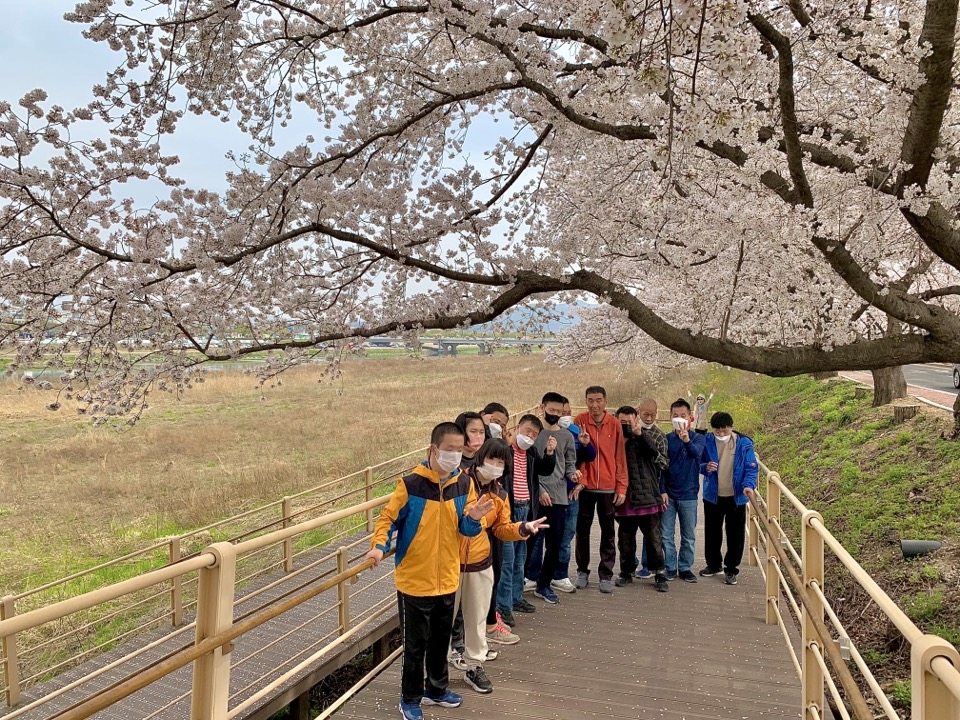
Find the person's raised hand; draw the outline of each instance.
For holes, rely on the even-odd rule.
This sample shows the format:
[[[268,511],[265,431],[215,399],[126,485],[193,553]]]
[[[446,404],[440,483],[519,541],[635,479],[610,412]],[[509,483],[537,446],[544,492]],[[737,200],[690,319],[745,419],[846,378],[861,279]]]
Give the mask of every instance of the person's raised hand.
[[[547,440],[545,448],[546,455],[552,455],[557,447],[557,441],[556,437],[551,435]]]
[[[528,531],[531,535],[535,534],[542,529],[548,529],[550,526],[546,524],[547,517],[542,517],[536,520],[524,523]]]
[[[505,429],[502,433],[501,437],[508,445],[512,445],[518,433],[518,428],[515,426],[510,428]]]
[[[478,521],[481,519],[493,509],[494,505],[493,499],[488,497],[487,499],[482,499],[470,507],[467,511],[468,516],[473,520]]]

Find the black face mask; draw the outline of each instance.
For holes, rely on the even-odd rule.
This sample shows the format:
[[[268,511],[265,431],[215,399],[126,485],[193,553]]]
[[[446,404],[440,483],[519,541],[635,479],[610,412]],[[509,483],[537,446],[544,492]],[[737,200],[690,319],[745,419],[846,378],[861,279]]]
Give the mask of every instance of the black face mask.
[[[544,413],[544,419],[548,425],[555,425],[559,422],[560,416],[552,414],[548,414]]]

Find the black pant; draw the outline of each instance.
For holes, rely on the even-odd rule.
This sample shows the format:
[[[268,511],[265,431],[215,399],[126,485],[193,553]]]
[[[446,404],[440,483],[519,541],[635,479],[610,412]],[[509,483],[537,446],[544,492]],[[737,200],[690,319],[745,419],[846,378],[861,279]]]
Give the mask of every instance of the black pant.
[[[602,581],[612,579],[616,556],[613,493],[603,493],[584,490],[579,494],[579,509],[576,528],[575,555],[578,572],[588,573],[590,562],[590,534],[595,514],[599,517],[600,531],[600,561],[597,574]]]
[[[404,646],[401,685],[401,697],[404,702],[419,703],[425,693],[436,698],[446,692],[449,680],[447,654],[450,642],[454,612],[455,594],[421,597],[408,595],[398,592],[400,625],[402,641]],[[426,687],[423,681],[426,662]]]
[[[503,542],[490,533],[490,539],[492,551],[492,557],[494,577],[494,582],[492,590],[492,596],[487,618],[487,625],[492,626],[496,624],[497,608],[497,604],[496,600],[501,571],[503,556]]]
[[[540,574],[537,581],[538,590],[548,587],[554,576],[559,563],[559,554],[565,528],[567,507],[563,505],[544,506],[540,505],[541,515],[546,517],[548,528],[540,531],[544,534],[543,544],[544,548],[544,556]]]
[[[714,570],[721,569],[721,562],[724,571],[735,575],[739,572],[738,567],[742,560],[745,542],[746,504],[738,507],[734,497],[719,497],[716,504],[704,500],[705,540],[704,546],[706,565]],[[727,549],[725,555],[721,554],[725,526]]]
[[[661,512],[641,516],[632,516],[617,518],[618,524],[617,536],[618,540],[618,551],[620,555],[620,571],[622,576],[631,576],[637,570],[637,530],[641,532],[647,548],[647,567],[653,570],[657,579],[665,579],[664,556],[661,532]]]

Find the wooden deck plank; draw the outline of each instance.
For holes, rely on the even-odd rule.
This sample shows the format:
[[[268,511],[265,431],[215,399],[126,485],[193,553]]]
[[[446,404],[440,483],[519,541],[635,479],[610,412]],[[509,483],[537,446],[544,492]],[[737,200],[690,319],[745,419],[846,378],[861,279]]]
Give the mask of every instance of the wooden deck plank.
[[[727,586],[721,577],[702,578],[695,584],[672,580],[668,594],[655,593],[651,580],[639,580],[608,595],[600,594],[594,577],[590,587],[573,594],[560,594],[560,604],[552,607],[527,594],[538,610],[531,615],[515,614],[520,644],[500,649],[500,658],[484,666],[495,688],[491,695],[478,695],[461,679],[463,674],[451,668],[451,689],[465,696],[463,707],[452,709],[423,706],[426,718],[516,718],[520,720],[582,720],[590,718],[688,720],[763,720],[799,718],[800,685],[778,628],[763,624],[764,583],[759,570],[743,565],[737,586]],[[396,720],[399,716],[399,665],[397,661],[335,715],[338,720]],[[702,527],[698,536],[696,569],[701,568]]]

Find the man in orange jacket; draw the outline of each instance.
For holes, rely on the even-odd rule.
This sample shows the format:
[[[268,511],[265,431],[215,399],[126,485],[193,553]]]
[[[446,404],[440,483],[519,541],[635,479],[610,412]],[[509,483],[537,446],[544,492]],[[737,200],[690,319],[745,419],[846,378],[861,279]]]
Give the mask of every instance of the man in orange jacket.
[[[459,707],[463,698],[448,689],[447,653],[453,624],[455,595],[460,581],[460,535],[477,536],[484,530],[480,520],[494,508],[494,502],[488,499],[478,502],[472,480],[459,469],[465,438],[463,431],[454,423],[446,422],[436,426],[432,433],[428,459],[400,480],[393,494],[377,520],[367,558],[378,564],[390,549],[396,534],[395,575],[404,648],[402,669],[400,710],[404,720],[422,720],[421,703],[446,707]],[[424,685],[425,660],[427,681]]]
[[[616,553],[614,512],[625,500],[627,488],[627,475],[624,438],[620,421],[606,410],[607,400],[605,388],[593,385],[586,389],[585,396],[588,410],[575,418],[575,424],[588,434],[598,454],[592,462],[579,464],[580,479],[571,496],[579,501],[575,547],[577,570],[576,587],[582,589],[589,584],[590,546],[590,535],[595,513],[598,517],[600,526],[600,561],[598,569],[599,588],[602,593],[613,593],[613,578]]]

